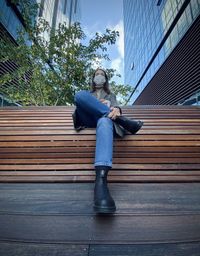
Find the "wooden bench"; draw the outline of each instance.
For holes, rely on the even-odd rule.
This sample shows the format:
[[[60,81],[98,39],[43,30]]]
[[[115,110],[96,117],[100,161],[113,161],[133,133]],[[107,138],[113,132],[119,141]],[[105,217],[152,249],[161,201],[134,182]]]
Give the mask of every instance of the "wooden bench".
[[[95,144],[95,129],[87,129],[78,133],[74,130],[71,115],[75,107],[6,107],[0,109],[0,182],[89,182],[94,180],[94,175],[93,164]],[[195,106],[133,106],[129,107],[123,107],[123,112],[126,116],[144,121],[144,125],[137,135],[127,135],[122,139],[115,139],[114,146],[114,155],[113,168],[109,176],[109,181],[114,182],[174,182],[181,181],[183,182],[200,181],[200,108]]]

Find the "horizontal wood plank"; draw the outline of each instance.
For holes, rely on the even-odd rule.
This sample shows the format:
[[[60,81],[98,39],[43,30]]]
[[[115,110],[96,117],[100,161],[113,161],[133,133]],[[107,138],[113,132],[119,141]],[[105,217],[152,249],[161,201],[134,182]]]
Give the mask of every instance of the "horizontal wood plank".
[[[90,246],[90,252],[89,256],[100,256],[102,255],[107,256],[115,255],[122,256],[131,256],[135,255],[148,256],[161,256],[165,255],[182,256],[189,256],[187,255],[199,256],[200,247],[200,243],[199,242],[196,242],[192,243],[184,243],[162,244],[158,244],[150,245],[146,244],[134,245],[94,245]]]
[[[20,214],[55,215],[63,214],[76,215],[82,214],[95,215],[92,208],[93,200],[93,194],[94,184],[90,183],[56,183],[52,184],[46,183],[24,183],[22,184],[18,183],[16,184],[0,184],[0,213]],[[163,184],[155,183],[142,183],[134,184],[130,183],[115,183],[109,184],[110,191],[115,199],[117,207],[116,215],[132,214],[132,216],[137,215],[164,215],[169,214],[174,215],[185,214],[189,215],[200,213],[200,200],[199,196],[200,192],[200,183],[167,183]]]
[[[55,215],[48,216],[24,215],[13,215],[1,215],[0,220],[0,229],[1,227],[0,239],[12,240],[20,242],[34,242],[53,243],[57,242],[68,243],[78,243],[87,244],[89,240],[92,244],[103,244],[101,243],[114,244],[155,243],[165,241],[165,243],[176,242],[186,242],[199,241],[200,233],[200,215],[195,215],[189,216],[185,215],[173,216],[174,215],[162,216],[149,215],[143,216],[135,215],[134,218],[129,215],[122,215],[115,218],[111,216],[106,218],[100,218],[98,222],[96,222],[96,217],[86,216],[82,215],[80,219],[73,215],[58,216],[59,218]]]
[[[44,256],[53,256],[57,255],[62,256],[72,256],[70,255],[77,256],[88,256],[89,250],[89,245],[85,245],[65,244],[50,244],[32,243],[28,243],[4,242],[0,242],[0,255],[9,256],[37,256],[35,255]]]

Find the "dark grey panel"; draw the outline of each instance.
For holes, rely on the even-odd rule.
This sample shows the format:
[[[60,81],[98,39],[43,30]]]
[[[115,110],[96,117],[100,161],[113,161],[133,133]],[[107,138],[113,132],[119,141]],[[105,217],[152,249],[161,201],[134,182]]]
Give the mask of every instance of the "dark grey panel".
[[[196,91],[200,89],[200,60],[200,17],[198,17],[191,27],[179,43],[171,53],[167,59],[146,87],[138,98],[134,103],[134,105],[166,105],[170,105],[177,104],[183,101],[193,95]]]

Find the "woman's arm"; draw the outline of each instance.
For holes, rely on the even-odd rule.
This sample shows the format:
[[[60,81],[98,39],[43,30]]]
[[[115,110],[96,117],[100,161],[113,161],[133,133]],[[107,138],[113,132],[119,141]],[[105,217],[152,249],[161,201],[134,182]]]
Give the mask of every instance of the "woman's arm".
[[[122,112],[121,108],[120,108],[116,98],[116,95],[112,93],[111,93],[110,97],[111,103],[111,108],[110,106],[111,111],[109,115],[107,116],[110,118],[114,120],[115,119],[122,114]]]
[[[116,95],[112,93],[111,94],[111,99],[110,97],[111,103],[111,107],[118,108],[120,112],[120,114],[122,114],[122,110],[119,106],[119,103],[117,102]]]

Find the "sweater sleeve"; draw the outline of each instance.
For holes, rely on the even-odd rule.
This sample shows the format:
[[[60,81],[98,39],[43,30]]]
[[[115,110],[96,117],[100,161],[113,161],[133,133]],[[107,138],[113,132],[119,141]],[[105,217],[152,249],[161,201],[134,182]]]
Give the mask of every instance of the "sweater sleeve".
[[[119,108],[119,103],[117,102],[116,95],[112,93],[111,94],[111,100],[110,98],[111,103],[111,107],[115,107],[119,109],[121,114],[122,114],[122,111],[120,107]]]
[[[114,93],[110,93],[110,97],[111,105],[112,107],[117,106],[120,104],[117,102],[116,95]]]

